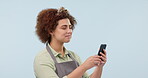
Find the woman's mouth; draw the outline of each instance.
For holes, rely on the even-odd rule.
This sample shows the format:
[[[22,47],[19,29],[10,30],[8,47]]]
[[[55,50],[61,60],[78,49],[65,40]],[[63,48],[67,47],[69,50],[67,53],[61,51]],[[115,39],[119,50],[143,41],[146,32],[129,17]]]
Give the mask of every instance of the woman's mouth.
[[[67,35],[64,37],[68,38],[71,38],[71,35]]]

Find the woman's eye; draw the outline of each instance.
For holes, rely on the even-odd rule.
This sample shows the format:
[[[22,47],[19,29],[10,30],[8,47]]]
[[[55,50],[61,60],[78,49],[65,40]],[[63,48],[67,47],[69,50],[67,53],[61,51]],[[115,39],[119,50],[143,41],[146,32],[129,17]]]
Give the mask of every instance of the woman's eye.
[[[73,26],[68,27],[71,29],[73,29]]]
[[[66,27],[62,27],[62,29],[66,29]]]

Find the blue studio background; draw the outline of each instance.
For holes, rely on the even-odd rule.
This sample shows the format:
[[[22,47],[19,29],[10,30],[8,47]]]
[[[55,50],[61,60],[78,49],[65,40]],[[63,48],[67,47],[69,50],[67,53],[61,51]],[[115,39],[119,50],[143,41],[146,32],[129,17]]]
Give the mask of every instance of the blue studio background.
[[[97,51],[101,43],[107,43],[107,50],[108,60],[105,66],[103,71],[102,78],[148,78],[148,48],[147,50],[148,44],[148,0],[0,0],[0,78],[35,78],[33,68],[33,63],[35,55],[46,46],[41,43],[35,33],[36,18],[38,14],[42,9],[51,8],[58,8],[62,6],[68,9],[72,15],[76,18],[78,23],[73,33],[73,37],[70,43],[65,44],[66,48],[73,51],[79,55],[83,62],[90,56],[97,54]],[[93,72],[93,68],[87,72],[90,74]]]

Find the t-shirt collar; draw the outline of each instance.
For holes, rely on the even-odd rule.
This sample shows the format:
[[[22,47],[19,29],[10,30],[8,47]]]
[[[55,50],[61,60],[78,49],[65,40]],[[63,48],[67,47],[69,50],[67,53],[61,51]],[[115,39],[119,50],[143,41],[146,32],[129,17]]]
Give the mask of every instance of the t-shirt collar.
[[[48,43],[48,45],[52,52],[55,57],[60,56],[62,54],[57,52],[51,47]],[[68,55],[69,54],[66,48],[64,47],[65,52],[64,56]]]

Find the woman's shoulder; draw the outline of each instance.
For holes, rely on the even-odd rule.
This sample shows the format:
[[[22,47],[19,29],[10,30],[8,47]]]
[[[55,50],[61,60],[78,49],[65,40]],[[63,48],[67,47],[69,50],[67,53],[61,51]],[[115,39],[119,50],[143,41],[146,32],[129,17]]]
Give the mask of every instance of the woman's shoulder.
[[[45,49],[43,49],[37,53],[36,56],[37,57],[43,56],[47,54],[47,50]]]
[[[47,50],[45,49],[43,49],[37,53],[35,57],[35,60],[46,60],[44,59],[49,60],[50,56]]]

